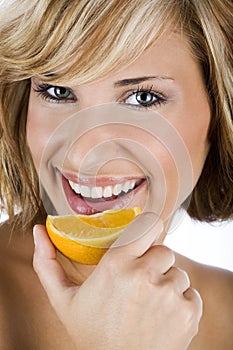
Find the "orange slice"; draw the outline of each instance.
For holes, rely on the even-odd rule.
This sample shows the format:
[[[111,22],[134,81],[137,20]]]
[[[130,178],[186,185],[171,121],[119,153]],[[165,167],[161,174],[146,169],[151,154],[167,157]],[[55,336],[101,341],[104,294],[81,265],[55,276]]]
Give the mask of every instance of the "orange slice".
[[[100,213],[86,216],[82,215],[68,216],[54,216],[48,215],[46,222],[46,227],[51,240],[57,249],[64,255],[72,260],[83,264],[96,265],[107,251],[109,247],[121,234],[125,228],[142,210],[138,207],[130,208],[118,210],[110,210]]]

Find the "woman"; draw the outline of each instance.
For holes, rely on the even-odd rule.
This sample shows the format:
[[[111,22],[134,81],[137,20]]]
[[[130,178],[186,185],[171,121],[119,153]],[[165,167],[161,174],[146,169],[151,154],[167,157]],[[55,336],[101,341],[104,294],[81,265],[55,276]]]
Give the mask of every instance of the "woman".
[[[1,347],[5,349],[70,349],[74,348],[83,349],[232,349],[232,294],[233,280],[230,272],[202,266],[174,253],[162,245],[174,210],[192,195],[187,210],[190,216],[201,221],[208,221],[232,219],[233,195],[232,173],[233,145],[233,129],[231,111],[232,94],[231,47],[231,1],[85,1],[31,1],[11,2],[10,10],[4,5],[1,16],[1,86],[0,90],[1,112],[1,195],[11,219],[1,227],[1,286]],[[191,178],[185,178],[185,171],[177,174],[178,150],[171,158],[172,146],[164,146],[164,140],[139,128],[134,128],[129,145],[140,141],[139,149],[155,158],[161,174],[161,183],[157,180],[150,162],[139,156],[128,147],[127,158],[113,158],[99,168],[96,187],[116,186],[118,182],[110,180],[115,177],[122,183],[130,178],[135,184],[130,204],[140,205],[146,211],[124,232],[125,245],[121,240],[107,253],[96,267],[76,264],[56,252],[49,240],[43,226],[34,226],[35,251],[34,264],[45,292],[31,266],[33,253],[32,228],[35,223],[45,224],[45,212],[39,189],[39,179],[46,190],[41,167],[51,135],[75,113],[90,110],[96,111],[97,106],[117,103],[123,108],[136,110],[144,118],[153,113],[160,116],[169,133],[174,131],[184,146],[180,150],[191,159],[183,168],[192,167]],[[56,176],[59,171],[65,187],[65,198],[74,211],[90,214],[90,194],[70,192],[79,184],[79,172],[86,171],[83,161],[88,151],[106,140],[128,139],[127,129],[118,125],[113,131],[108,124],[103,126],[102,133],[88,129],[89,136],[70,143],[63,158],[58,158],[61,146],[55,132],[55,147],[51,154],[51,172],[58,190],[50,195],[53,206],[64,201],[62,188]],[[158,198],[159,220],[146,210],[147,197],[151,199]],[[164,183],[167,191],[156,197],[158,190]],[[127,238],[133,235],[139,238],[132,242]],[[71,204],[71,196],[76,198],[74,208]],[[19,215],[14,215],[16,205],[20,210]],[[109,197],[103,192],[100,199]],[[89,191],[95,185],[88,183]]]

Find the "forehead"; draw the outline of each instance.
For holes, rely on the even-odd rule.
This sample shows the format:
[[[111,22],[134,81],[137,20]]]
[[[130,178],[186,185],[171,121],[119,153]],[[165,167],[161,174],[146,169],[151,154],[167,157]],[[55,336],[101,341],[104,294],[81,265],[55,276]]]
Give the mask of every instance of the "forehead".
[[[97,83],[108,84],[112,84],[116,87],[139,84],[144,81],[149,80],[147,81],[154,80],[161,84],[169,82],[170,83],[181,80],[181,75],[193,79],[198,76],[201,71],[199,63],[192,53],[188,40],[179,33],[171,31],[167,33],[147,49],[137,58],[132,62],[107,75],[103,78],[98,77],[89,83],[77,84],[74,80],[68,82],[68,86],[74,86],[78,85],[87,86]]]
[[[103,77],[99,77],[97,73],[90,82],[80,82],[80,72],[74,70],[73,75],[71,79],[67,79],[66,76],[53,74],[50,77],[50,82],[59,85],[70,85],[68,86],[85,85],[91,83],[100,82],[106,80],[112,80],[116,81],[123,79],[127,80],[133,77],[152,76],[156,76],[160,79],[173,77],[180,74],[180,71],[188,65],[197,65],[197,61],[194,57],[186,37],[179,32],[170,30],[165,33],[148,48],[138,57],[128,64],[120,65],[112,72],[110,72]],[[63,66],[61,63],[60,67],[61,71]]]
[[[126,78],[136,74],[136,75],[140,73],[142,68],[146,75],[151,73],[152,69],[156,75],[157,72],[161,77],[165,76],[168,77],[174,74],[174,67],[182,67],[182,65],[190,63],[194,64],[196,60],[195,60],[193,56],[187,39],[183,36],[176,32],[168,32],[161,37],[152,45],[147,49],[137,58],[133,62],[126,66],[117,73],[115,75],[116,77],[124,72]]]
[[[176,12],[171,13],[169,19],[167,13],[160,8],[158,4],[153,4],[149,8],[141,4],[139,8],[130,13],[126,6],[118,9],[118,13],[112,12],[110,21],[108,14],[101,15],[94,24],[92,19],[85,18],[85,26],[76,18],[75,23],[69,33],[65,36],[62,29],[62,25],[55,28],[55,32],[42,52],[41,59],[37,63],[39,67],[33,71],[45,76],[46,82],[56,81],[53,79],[61,79],[69,81],[73,80],[78,84],[87,83],[106,76],[111,73],[118,71],[129,64],[133,62],[155,42],[172,28],[177,25]],[[56,34],[61,41],[57,42]]]

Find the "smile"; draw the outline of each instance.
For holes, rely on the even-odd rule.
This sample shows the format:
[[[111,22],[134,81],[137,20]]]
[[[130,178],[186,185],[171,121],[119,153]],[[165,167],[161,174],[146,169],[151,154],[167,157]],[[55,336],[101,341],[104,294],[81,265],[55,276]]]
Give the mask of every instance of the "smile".
[[[99,186],[90,187],[83,185],[79,186],[81,185],[75,183],[72,181],[68,180],[70,185],[70,186],[76,194],[81,194],[82,197],[95,199],[100,198],[109,198],[113,196],[116,196],[125,194],[129,192],[135,188],[141,180],[137,181],[135,180],[131,181],[127,181],[123,184],[119,183],[113,186],[108,185],[103,187]]]
[[[65,195],[71,209],[78,214],[89,215],[112,209],[122,209],[128,207],[133,199],[139,191],[146,186],[147,182],[145,178],[131,178],[118,180],[111,178],[96,178],[94,184],[92,180],[87,178],[78,180],[73,178],[71,179],[69,175],[62,175],[62,182]]]

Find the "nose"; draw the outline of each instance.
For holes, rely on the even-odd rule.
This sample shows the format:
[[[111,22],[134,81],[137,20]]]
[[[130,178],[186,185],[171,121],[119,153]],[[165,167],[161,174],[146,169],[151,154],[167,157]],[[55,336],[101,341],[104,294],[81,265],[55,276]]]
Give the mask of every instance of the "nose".
[[[114,163],[114,173],[123,173],[126,166],[126,161],[131,164],[131,169],[133,163],[137,164],[140,157],[139,153],[142,154],[142,147],[141,142],[142,132],[132,125],[111,123],[113,124],[102,123],[102,125],[98,125],[98,123],[90,129],[84,120],[81,131],[80,129],[77,137],[74,131],[73,140],[67,149],[64,165],[65,168],[74,170],[89,176],[96,175],[101,168],[108,166],[108,173],[111,173],[111,169],[110,165],[115,161],[117,162],[117,167]],[[134,167],[136,171],[136,165]]]
[[[75,140],[67,152],[67,156],[65,158],[64,167],[68,169],[72,169],[77,172],[77,169],[81,175],[93,176],[97,174],[101,167],[102,167],[108,162],[118,158],[119,154],[123,155],[122,154],[121,146],[116,139],[116,134],[111,126],[102,127],[96,128],[85,133]]]
[[[98,106],[83,110],[71,118],[63,128],[64,132],[67,136],[66,143],[66,151],[64,167],[68,169],[72,169],[81,171],[86,175],[96,173],[103,165],[115,159],[119,159],[121,157],[129,157],[129,153],[121,144],[120,140],[127,138],[133,133],[129,130],[130,126],[123,123],[116,123],[117,117],[120,113],[119,109],[116,104],[107,104],[104,106]]]

